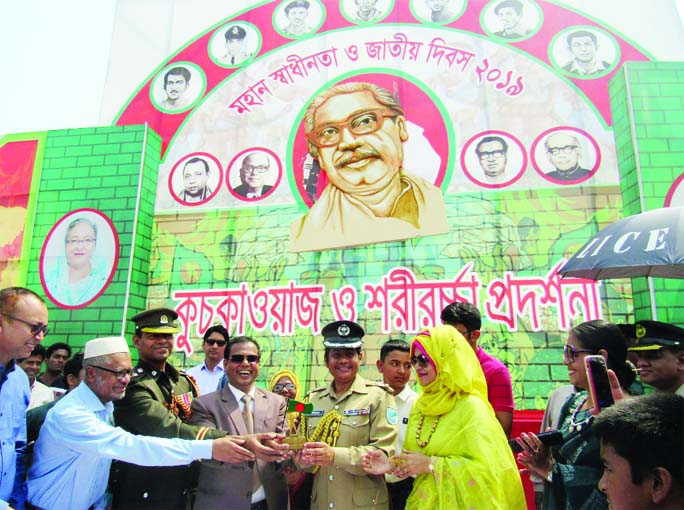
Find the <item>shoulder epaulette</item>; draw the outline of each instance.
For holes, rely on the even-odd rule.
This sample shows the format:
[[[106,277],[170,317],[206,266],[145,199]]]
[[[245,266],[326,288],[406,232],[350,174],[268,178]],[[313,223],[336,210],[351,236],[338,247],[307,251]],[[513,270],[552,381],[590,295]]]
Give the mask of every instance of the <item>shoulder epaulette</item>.
[[[325,390],[329,387],[327,386],[322,386],[309,391],[306,395],[305,398],[308,398],[311,394]]]
[[[373,386],[381,388],[391,394],[395,394],[392,388],[388,385],[383,382],[371,381],[366,381],[366,386]]]

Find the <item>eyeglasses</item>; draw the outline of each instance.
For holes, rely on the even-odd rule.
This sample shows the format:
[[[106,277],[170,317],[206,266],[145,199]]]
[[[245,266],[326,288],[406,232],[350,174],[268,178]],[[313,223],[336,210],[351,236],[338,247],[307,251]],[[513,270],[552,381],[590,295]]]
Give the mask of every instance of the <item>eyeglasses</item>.
[[[561,152],[564,154],[569,154],[579,147],[576,145],[565,145],[567,146],[557,147],[551,147],[547,148],[547,152],[554,156],[560,154]]]
[[[34,323],[9,314],[1,314],[4,316],[12,320],[20,322],[29,326],[32,336],[36,336],[41,333],[42,333],[44,337],[48,335],[49,331],[49,327],[47,325],[40,323]]]
[[[284,389],[291,390],[296,390],[296,385],[292,383],[288,383],[284,384],[277,384],[273,387],[273,391],[276,392],[280,392],[284,390]]]
[[[243,355],[238,354],[234,355],[230,355],[230,361],[233,363],[241,363],[245,361],[245,359],[246,359],[248,363],[255,363],[259,361],[260,360],[260,356],[256,355]]]
[[[265,173],[269,171],[269,166],[265,165],[255,165],[257,166],[249,165],[245,165],[241,167],[243,172],[247,174],[254,173],[261,174]]]
[[[224,340],[220,340],[208,339],[203,341],[210,346],[217,345],[220,347],[222,347],[226,345],[228,343]]]
[[[493,151],[488,151],[478,152],[477,154],[479,158],[479,159],[483,160],[487,159],[491,157],[495,159],[500,159],[504,157],[505,153],[503,150],[497,150]]]
[[[87,245],[87,246],[95,244],[96,240],[97,239],[91,238],[87,238],[83,239],[68,239],[66,240],[66,244],[70,246],[83,245]]]
[[[98,369],[114,374],[115,378],[119,381],[124,380],[126,376],[131,377],[135,374],[135,370],[133,368],[127,369],[117,370],[113,370],[105,367],[94,365],[89,365]]]
[[[385,118],[395,117],[401,114],[391,110],[386,110],[379,109],[375,110],[364,110],[359,112],[355,112],[341,122],[323,124],[311,132],[307,134],[307,139],[313,144],[318,147],[329,147],[337,145],[341,139],[342,135],[342,129],[347,128],[353,135],[361,135],[373,133],[381,129]]]
[[[573,347],[573,346],[569,344],[565,344],[563,347],[563,351],[564,357],[565,362],[569,364],[574,362],[578,353],[589,353],[593,352],[592,350],[582,349],[577,349]]]
[[[419,366],[423,369],[427,368],[430,362],[428,358],[424,355],[422,354],[417,355],[419,356],[414,356],[410,359],[411,363],[414,367]]]

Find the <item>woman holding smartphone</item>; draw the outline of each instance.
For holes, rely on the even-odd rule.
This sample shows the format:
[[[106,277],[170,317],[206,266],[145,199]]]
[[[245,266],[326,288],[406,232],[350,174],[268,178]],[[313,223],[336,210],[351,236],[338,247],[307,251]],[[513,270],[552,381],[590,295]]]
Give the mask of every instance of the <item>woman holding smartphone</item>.
[[[564,441],[560,446],[547,448],[534,433],[523,433],[517,442],[525,449],[518,457],[519,462],[527,467],[534,474],[545,480],[543,506],[544,510],[599,510],[609,508],[606,496],[596,487],[603,473],[603,466],[599,453],[599,443],[592,433],[593,409],[594,404],[589,389],[589,382],[585,368],[585,357],[591,354],[604,356],[608,368],[614,371],[625,394],[635,379],[636,373],[627,362],[627,340],[616,324],[602,320],[594,320],[580,324],[571,330],[564,346],[564,364],[568,367],[569,382],[581,391],[570,396],[561,411],[559,422]]]

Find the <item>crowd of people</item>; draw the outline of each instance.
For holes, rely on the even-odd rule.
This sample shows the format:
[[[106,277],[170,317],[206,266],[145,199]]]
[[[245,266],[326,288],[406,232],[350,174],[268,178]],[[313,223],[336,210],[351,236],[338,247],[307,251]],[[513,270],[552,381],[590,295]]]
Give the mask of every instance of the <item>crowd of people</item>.
[[[562,433],[561,445],[547,445],[540,434],[527,432],[514,439],[522,451],[515,456],[508,443],[513,421],[513,394],[507,366],[479,347],[481,319],[478,309],[469,303],[452,303],[441,312],[442,324],[417,333],[409,342],[392,338],[383,344],[375,364],[383,382],[369,381],[358,373],[364,361],[364,328],[347,319],[328,324],[321,330],[325,364],[331,376],[327,385],[305,391],[294,371],[278,370],[263,389],[257,386],[262,354],[258,339],[246,336],[230,337],[224,326],[209,327],[203,337],[204,362],[185,373],[168,362],[178,330],[175,311],[163,308],[147,310],[131,318],[136,327],[132,340],[140,361],[133,367],[129,343],[124,337],[95,338],[71,358],[71,346],[58,342],[46,349],[41,345],[49,331],[47,306],[39,295],[23,287],[0,289],[0,510],[191,509],[282,510],[315,509],[450,509],[521,510],[528,508],[522,486],[522,477],[533,476],[543,488],[542,509],[623,510],[680,509],[684,506],[682,425],[684,421],[684,328],[657,321],[637,321],[628,339],[618,325],[600,319],[579,324],[570,331],[562,350],[570,384],[554,393],[544,421]],[[615,405],[597,410],[583,361],[587,355],[599,355],[605,360]],[[418,385],[417,393],[409,384],[413,372]],[[42,361],[53,358],[41,376]]]

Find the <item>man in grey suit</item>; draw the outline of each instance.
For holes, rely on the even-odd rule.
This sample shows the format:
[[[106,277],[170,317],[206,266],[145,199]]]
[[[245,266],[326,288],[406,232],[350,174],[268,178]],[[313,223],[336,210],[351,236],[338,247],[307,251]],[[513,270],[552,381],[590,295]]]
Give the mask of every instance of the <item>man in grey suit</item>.
[[[260,350],[256,341],[248,336],[232,338],[224,352],[224,367],[229,383],[218,391],[195,398],[192,403],[191,423],[226,430],[229,434],[267,432],[286,433],[288,426],[286,418],[287,402],[282,396],[257,388],[254,383],[259,372]],[[194,510],[213,510],[217,508],[228,510],[283,510],[289,508],[287,483],[280,465],[274,461],[282,459],[259,457],[256,462],[247,462],[232,464],[210,461],[201,463],[197,492]]]

